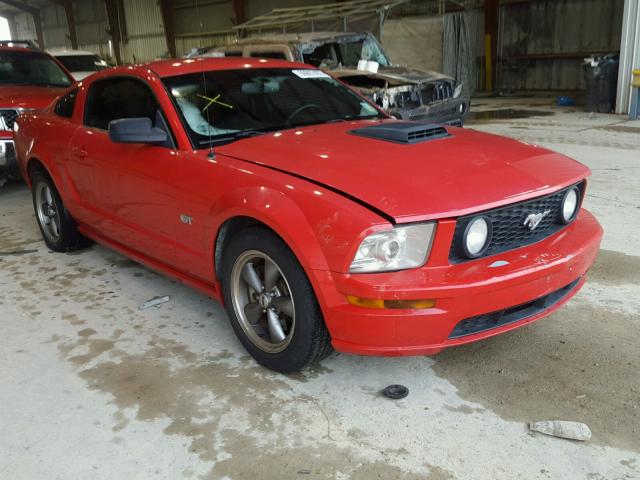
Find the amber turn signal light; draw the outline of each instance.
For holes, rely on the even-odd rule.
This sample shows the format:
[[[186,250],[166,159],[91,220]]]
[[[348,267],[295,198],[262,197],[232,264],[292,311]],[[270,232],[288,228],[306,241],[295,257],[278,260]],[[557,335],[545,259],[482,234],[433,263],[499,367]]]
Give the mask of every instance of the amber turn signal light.
[[[367,308],[388,309],[420,309],[431,308],[435,306],[435,299],[407,300],[394,300],[372,299],[366,299],[350,295],[346,296],[348,303],[358,306]]]

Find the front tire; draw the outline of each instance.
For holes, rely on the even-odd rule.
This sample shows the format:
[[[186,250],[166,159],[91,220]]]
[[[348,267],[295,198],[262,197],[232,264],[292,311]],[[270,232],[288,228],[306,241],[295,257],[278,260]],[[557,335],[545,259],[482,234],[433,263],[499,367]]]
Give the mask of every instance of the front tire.
[[[74,222],[66,208],[51,178],[45,173],[40,170],[35,170],[31,176],[32,194],[34,208],[38,225],[46,245],[53,251],[64,252],[75,250],[83,246],[83,238],[78,231]]]
[[[223,254],[222,267],[222,284],[225,306],[233,328],[241,343],[256,361],[266,367],[282,373],[298,371],[308,365],[319,361],[331,352],[330,337],[313,289],[303,269],[292,252],[279,237],[267,229],[252,227],[240,231],[229,242]]]

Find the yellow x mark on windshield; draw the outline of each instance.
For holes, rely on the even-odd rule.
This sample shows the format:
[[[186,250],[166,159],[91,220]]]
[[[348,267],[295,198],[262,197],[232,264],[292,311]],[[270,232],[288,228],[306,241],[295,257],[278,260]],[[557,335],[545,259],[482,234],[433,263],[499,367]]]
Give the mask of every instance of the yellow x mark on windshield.
[[[203,95],[197,94],[197,96],[209,101],[209,102],[202,110],[204,111],[210,107],[214,103],[233,110],[233,106],[230,105],[222,102],[218,101],[221,95],[219,94],[213,98]]]

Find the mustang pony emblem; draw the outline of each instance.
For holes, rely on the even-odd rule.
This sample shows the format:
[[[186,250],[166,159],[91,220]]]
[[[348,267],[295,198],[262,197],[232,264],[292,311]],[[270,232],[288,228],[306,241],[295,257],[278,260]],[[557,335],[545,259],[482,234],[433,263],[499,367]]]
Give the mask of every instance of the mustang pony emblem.
[[[524,224],[529,230],[533,231],[540,223],[544,217],[550,213],[550,210],[546,210],[546,211],[538,213],[533,213],[528,215],[524,220]]]

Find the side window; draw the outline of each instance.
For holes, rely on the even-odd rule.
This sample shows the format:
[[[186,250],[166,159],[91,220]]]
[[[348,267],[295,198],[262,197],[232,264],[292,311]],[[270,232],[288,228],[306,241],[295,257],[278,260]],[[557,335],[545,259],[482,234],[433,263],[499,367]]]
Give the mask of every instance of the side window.
[[[243,54],[242,50],[229,50],[224,52],[224,56],[227,57],[241,57]]]
[[[59,116],[66,118],[70,118],[72,117],[75,105],[78,89],[76,88],[61,98],[57,103],[54,108],[54,112]]]
[[[338,60],[335,51],[335,45],[331,43],[327,43],[318,45],[315,49],[308,53],[303,53],[304,64],[305,63],[318,67],[322,67],[333,68],[338,66]]]
[[[155,123],[159,106],[151,90],[140,80],[129,78],[115,78],[96,82],[90,87],[85,114],[84,123],[90,127],[107,130],[110,122],[117,119],[126,118],[146,117]]]

